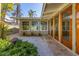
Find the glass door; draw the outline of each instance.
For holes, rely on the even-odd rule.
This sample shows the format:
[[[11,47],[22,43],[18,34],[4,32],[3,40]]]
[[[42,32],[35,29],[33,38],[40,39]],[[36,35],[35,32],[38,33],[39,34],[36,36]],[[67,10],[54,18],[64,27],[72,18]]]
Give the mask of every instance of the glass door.
[[[53,36],[53,19],[51,19],[51,36]]]
[[[56,16],[55,19],[55,39],[59,40],[58,39],[58,16]]]

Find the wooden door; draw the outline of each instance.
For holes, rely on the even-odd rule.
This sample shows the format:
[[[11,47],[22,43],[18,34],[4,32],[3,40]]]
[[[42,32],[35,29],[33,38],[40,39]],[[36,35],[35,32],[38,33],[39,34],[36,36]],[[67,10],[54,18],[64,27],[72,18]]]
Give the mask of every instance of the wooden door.
[[[79,55],[79,4],[76,4],[76,51]]]

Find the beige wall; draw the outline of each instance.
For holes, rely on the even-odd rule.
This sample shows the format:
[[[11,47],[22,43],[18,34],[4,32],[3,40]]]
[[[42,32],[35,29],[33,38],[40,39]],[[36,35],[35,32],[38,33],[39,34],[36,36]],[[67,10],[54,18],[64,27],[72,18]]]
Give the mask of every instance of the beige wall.
[[[30,21],[29,22],[30,22],[29,26],[31,24],[33,20],[28,21],[30,20],[25,19],[27,20],[22,19],[24,20],[20,20],[20,26],[21,30],[20,28],[20,33],[22,36],[24,32],[26,36],[35,35],[48,35],[48,29],[47,27],[47,30],[42,30],[44,31],[40,30],[35,31],[29,30],[22,30],[22,22]],[[39,20],[39,22],[41,21],[45,21],[43,20]],[[48,25],[46,26],[48,27]],[[36,20],[35,19],[35,21],[36,21]],[[47,24],[48,24],[48,23],[47,22]]]

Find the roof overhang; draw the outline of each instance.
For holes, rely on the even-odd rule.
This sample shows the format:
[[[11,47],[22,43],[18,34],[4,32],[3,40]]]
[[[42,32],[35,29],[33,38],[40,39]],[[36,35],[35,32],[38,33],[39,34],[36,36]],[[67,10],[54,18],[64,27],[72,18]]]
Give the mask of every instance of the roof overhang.
[[[68,3],[47,3],[42,5],[45,6],[41,9],[43,9],[42,12],[42,18],[46,18],[49,19],[53,17],[54,15],[55,17],[55,13],[56,15],[59,11],[64,10],[64,8],[68,6],[70,4]]]
[[[25,19],[41,19],[41,17],[32,17],[34,18],[30,17],[10,17],[18,20]]]
[[[32,17],[34,18],[28,17],[11,17],[11,18],[22,21],[26,20],[29,21],[29,20],[32,21],[47,21],[48,19],[40,17]]]

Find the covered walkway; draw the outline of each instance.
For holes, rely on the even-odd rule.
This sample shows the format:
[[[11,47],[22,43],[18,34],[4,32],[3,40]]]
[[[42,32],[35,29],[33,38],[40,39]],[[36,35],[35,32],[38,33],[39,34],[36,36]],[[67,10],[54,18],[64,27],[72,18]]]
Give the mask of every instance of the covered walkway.
[[[72,54],[74,53],[70,52],[72,51],[62,45],[60,42],[59,44],[57,40],[56,42],[56,40],[51,38],[52,37],[46,36],[33,36],[25,37],[23,36],[21,37],[17,34],[13,35],[11,35],[8,37],[15,38],[13,37],[18,37],[20,39],[24,41],[27,41],[32,43],[37,47],[38,51],[38,55],[43,56],[75,56],[77,54]]]
[[[43,56],[44,55],[57,55],[55,56],[60,55],[58,56],[63,55],[68,56],[75,55],[71,52],[78,53],[79,55],[79,16],[78,18],[79,14],[79,4],[69,4],[71,3],[66,4],[62,3],[64,4],[60,3],[59,4],[57,3],[54,4],[50,3],[51,4],[47,3],[45,4],[43,4],[42,15],[42,17],[40,18],[35,18],[37,17],[32,18],[26,17],[14,17],[14,18],[19,20],[20,22],[19,21],[19,26],[20,30],[19,31],[19,35],[21,35],[21,37],[17,36],[21,39],[25,41],[27,41],[31,42],[37,46],[38,48],[39,55]],[[11,37],[13,37],[12,35]],[[49,37],[50,36],[52,37]]]

